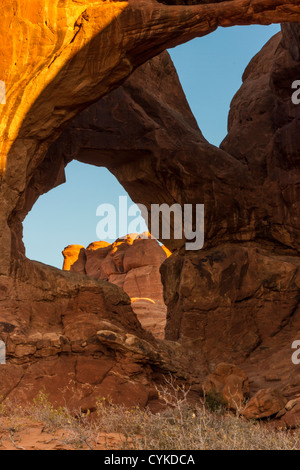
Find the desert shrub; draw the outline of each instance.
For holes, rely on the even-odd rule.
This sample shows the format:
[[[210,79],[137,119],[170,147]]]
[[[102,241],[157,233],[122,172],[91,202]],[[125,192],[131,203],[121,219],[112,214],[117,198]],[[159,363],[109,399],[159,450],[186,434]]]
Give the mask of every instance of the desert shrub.
[[[300,432],[296,431],[292,434],[287,432],[271,430],[265,423],[247,421],[227,411],[221,413],[210,411],[202,405],[193,410],[188,408],[179,412],[175,407],[154,415],[149,411],[134,409],[129,410],[118,406],[113,406],[106,407],[102,405],[98,415],[100,431],[110,433],[114,432],[120,433],[123,437],[120,449],[154,450],[273,450],[292,450],[299,449]],[[183,424],[180,420],[183,412]]]
[[[28,410],[28,412],[32,418],[44,423],[47,430],[56,429],[66,426],[70,424],[74,421],[74,415],[69,412],[66,407],[60,407],[56,408],[51,404],[49,400],[49,396],[42,391],[40,391],[37,397],[33,399],[33,404]]]
[[[205,406],[212,412],[225,412],[226,407],[227,403],[222,394],[215,391],[216,390],[210,390],[205,396]]]
[[[167,378],[167,387],[163,386],[158,389],[161,403],[165,405],[163,410],[159,413],[153,414],[147,409],[141,409],[137,407],[127,408],[115,405],[110,400],[99,398],[95,413],[72,413],[66,408],[55,408],[49,401],[47,395],[41,392],[31,405],[26,408],[5,404],[4,418],[0,417],[0,434],[5,433],[4,424],[1,429],[2,419],[12,441],[18,445],[18,433],[28,424],[28,420],[38,422],[49,432],[55,434],[55,438],[68,448],[77,449],[91,449],[124,450],[128,449],[145,450],[300,450],[300,430],[290,432],[273,430],[267,423],[248,421],[230,412],[224,408],[218,397],[207,395],[204,401],[193,407],[187,401],[188,391],[181,387],[176,385],[172,379]]]

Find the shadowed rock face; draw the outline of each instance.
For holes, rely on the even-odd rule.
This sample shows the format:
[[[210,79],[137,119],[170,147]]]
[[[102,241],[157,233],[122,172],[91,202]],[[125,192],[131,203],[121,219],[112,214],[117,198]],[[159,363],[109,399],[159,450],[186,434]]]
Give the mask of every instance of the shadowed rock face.
[[[168,370],[196,385],[222,355],[244,363],[256,387],[272,364],[288,393],[293,393],[288,349],[298,330],[298,264],[299,237],[297,161],[299,150],[298,134],[299,112],[290,103],[290,80],[299,69],[298,25],[284,27],[283,41],[276,37],[246,71],[244,86],[232,106],[229,134],[220,150],[205,141],[191,113],[168,55],[164,53],[139,68],[122,87],[117,88],[138,67],[167,48],[210,32],[220,26],[243,24],[300,21],[300,9],[297,1],[261,0],[234,0],[226,2],[194,5],[165,5],[152,0],[131,0],[127,2],[50,2],[46,0],[28,3],[19,0],[13,5],[4,5],[0,22],[1,56],[1,79],[6,85],[6,104],[0,106],[0,202],[0,315],[1,337],[7,344],[8,365],[0,369],[0,396],[28,399],[44,388],[61,404],[66,398],[71,406],[91,407],[96,396],[109,395],[117,402],[147,404],[154,396],[152,383]],[[167,338],[176,342],[157,341],[142,328],[130,305],[130,299],[120,288],[104,281],[89,279],[80,274],[66,273],[26,260],[22,240],[22,221],[39,196],[64,181],[64,166],[73,159],[108,168],[120,181],[133,199],[148,206],[153,203],[204,203],[206,207],[206,246],[200,253],[184,253],[184,240],[164,241],[174,253],[163,265],[162,272],[168,309]],[[249,105],[245,110],[243,104],[251,95],[261,108]],[[217,333],[222,324],[225,345],[221,349]],[[240,107],[254,126],[244,125]],[[250,96],[247,86],[258,79]],[[256,64],[262,56],[263,70]],[[247,138],[252,131],[255,138]]]
[[[299,283],[299,227],[300,221],[298,189],[299,185],[300,107],[293,104],[291,100],[292,91],[291,86],[300,74],[299,49],[300,43],[299,26],[283,25],[283,34],[276,35],[251,62],[245,71],[242,87],[233,99],[229,116],[229,133],[220,147],[241,163],[250,179],[254,198],[246,203],[247,213],[253,215],[253,234],[236,243],[222,243],[200,253],[175,253],[161,268],[169,314],[167,325],[167,338],[180,341],[204,352],[209,361],[216,363],[228,359],[240,363],[262,388],[274,381],[277,386],[285,386],[285,392],[290,394],[299,389],[299,374],[291,362],[291,343],[300,336]]]
[[[87,143],[89,150],[86,158],[84,148],[78,159],[91,159],[89,163],[101,162],[101,156],[108,159],[114,157],[126,163],[130,154],[138,169],[138,158],[146,154],[141,167],[150,168],[147,158],[157,147],[157,139],[163,141],[168,131],[165,127],[168,121],[172,126],[181,123],[183,137],[186,127],[199,138],[203,139],[191,114],[174,68],[166,53],[137,70],[131,79],[133,84],[116,91],[114,96],[108,95],[102,106],[99,101],[79,116],[75,140],[73,124],[65,131],[65,135],[53,145],[42,163],[35,170],[28,186],[22,195],[20,205],[23,209],[15,213],[12,223],[14,238],[18,250],[12,254],[14,261],[10,276],[0,276],[0,317],[1,337],[7,346],[7,365],[0,369],[0,395],[20,400],[31,399],[42,389],[46,389],[52,400],[59,404],[67,400],[71,407],[92,408],[98,396],[111,396],[117,403],[149,405],[156,397],[153,382],[162,380],[162,375],[170,371],[188,381],[198,383],[200,375],[206,375],[205,365],[175,343],[158,341],[148,332],[144,330],[132,309],[130,299],[121,288],[104,280],[87,278],[81,269],[79,274],[72,272],[65,272],[26,260],[21,240],[21,221],[39,196],[64,180],[64,167],[83,146],[81,139]],[[166,116],[160,117],[163,98],[162,81],[167,93],[165,105]],[[108,126],[115,125],[115,137],[104,129],[100,116]],[[143,119],[141,105],[129,94],[135,89],[136,100],[141,99],[146,109]],[[129,124],[128,130],[124,127],[119,138],[120,119]],[[80,246],[69,251],[70,265]],[[85,138],[87,128],[94,129],[89,142]],[[146,78],[149,94],[142,98]],[[167,157],[173,148],[170,138],[168,145]],[[145,139],[145,125],[149,131],[149,139]],[[100,142],[104,142],[104,150],[99,152]],[[150,191],[144,191],[151,202]],[[181,105],[184,113],[178,111]],[[175,145],[181,142],[178,137]],[[132,134],[135,126],[136,135]]]
[[[297,189],[298,173],[297,169],[299,110],[291,101],[291,83],[298,77],[299,63],[292,57],[297,57],[298,26],[283,26],[283,33],[274,37],[252,61],[245,72],[243,85],[233,101],[229,118],[229,133],[219,150],[206,142],[198,128],[179,87],[171,86],[170,80],[177,80],[174,70],[165,53],[136,72],[135,78],[84,112],[71,124],[62,137],[50,150],[48,159],[62,153],[65,160],[75,158],[83,162],[109,167],[135,201],[146,204],[149,208],[151,203],[204,203],[206,211],[206,245],[200,252],[185,252],[179,240],[163,241],[175,252],[161,267],[168,313],[166,334],[169,340],[178,341],[207,361],[212,368],[222,360],[239,362],[255,380],[254,388],[268,386],[270,366],[277,382],[286,387],[295,371],[291,361],[291,344],[298,334],[299,274],[299,226]],[[164,69],[164,87],[158,86],[162,65]],[[90,129],[88,139],[85,129]]]
[[[58,136],[65,124],[86,107],[119,86],[136,68],[167,48],[214,31],[219,26],[230,26],[238,24],[266,24],[288,21],[295,22],[300,21],[300,7],[295,0],[238,0],[196,5],[164,5],[153,0],[103,1],[99,0],[55,2],[47,0],[28,2],[17,0],[14,4],[6,3],[2,11],[0,29],[1,59],[1,79],[6,85],[6,104],[0,107],[0,132],[3,137],[0,142],[0,166],[1,180],[0,197],[3,202],[0,219],[0,273],[7,275],[21,249],[20,242],[21,227],[20,222],[28,210],[26,191],[37,169],[44,161],[49,146]],[[52,179],[52,187],[61,181],[61,174],[58,180]]]

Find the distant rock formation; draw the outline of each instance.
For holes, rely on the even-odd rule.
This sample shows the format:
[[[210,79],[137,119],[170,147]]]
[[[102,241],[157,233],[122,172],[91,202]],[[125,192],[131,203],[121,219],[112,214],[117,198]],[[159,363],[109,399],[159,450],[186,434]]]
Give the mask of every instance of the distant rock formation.
[[[167,311],[163,297],[163,288],[159,270],[162,263],[166,260],[168,251],[165,247],[161,247],[157,241],[151,238],[148,233],[142,234],[131,234],[123,239],[118,239],[113,245],[101,241],[90,244],[86,249],[80,245],[70,245],[63,250],[64,262],[63,269],[69,271],[88,275],[100,280],[105,280],[115,284],[126,292],[131,299],[132,307],[143,327],[148,330],[156,337],[163,339],[165,334],[166,317]]]

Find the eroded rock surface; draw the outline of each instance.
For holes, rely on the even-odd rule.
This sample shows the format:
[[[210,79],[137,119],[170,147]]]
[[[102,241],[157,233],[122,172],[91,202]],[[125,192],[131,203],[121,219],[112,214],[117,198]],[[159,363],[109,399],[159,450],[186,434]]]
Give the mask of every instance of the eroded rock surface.
[[[239,209],[236,203],[227,205],[224,214],[232,241],[228,243],[214,241],[215,246],[193,253],[177,252],[162,265],[162,276],[165,287],[165,296],[168,307],[167,338],[180,341],[205,353],[211,365],[224,360],[239,363],[249,376],[252,390],[271,386],[276,387],[281,386],[287,397],[299,392],[299,370],[291,361],[291,344],[300,336],[299,323],[299,230],[300,226],[298,189],[300,176],[298,167],[300,107],[292,103],[292,84],[300,74],[299,49],[299,25],[284,25],[282,34],[275,35],[250,63],[245,72],[242,86],[232,101],[229,119],[229,133],[221,146],[222,150],[233,156],[242,166],[249,179],[243,178],[244,194],[248,194],[247,201],[242,203],[243,209]],[[236,222],[244,225],[240,231],[230,222],[233,215]],[[244,224],[243,219],[246,213],[249,220]],[[208,230],[212,231],[210,222],[208,218]]]
[[[143,327],[156,337],[163,339],[165,335],[166,316],[167,312],[163,297],[163,289],[159,268],[168,256],[156,240],[150,238],[150,234],[146,233],[140,235],[132,234],[111,244],[103,242],[94,242],[85,249],[79,245],[68,246],[63,252],[64,258],[64,270],[80,273],[102,280],[108,281],[118,286],[126,292],[130,298],[132,307]]]
[[[299,278],[298,235],[299,226],[297,189],[298,173],[292,160],[299,150],[298,136],[299,110],[291,101],[291,86],[299,70],[299,37],[298,26],[284,26],[282,34],[275,36],[251,62],[245,73],[243,86],[233,100],[229,120],[229,133],[219,150],[206,142],[198,128],[182,93],[170,84],[177,82],[175,72],[165,53],[136,72],[135,78],[81,114],[69,127],[47,155],[52,161],[58,153],[62,153],[65,160],[75,158],[83,162],[106,166],[113,172],[135,201],[150,207],[150,203],[205,203],[205,248],[199,252],[184,252],[182,240],[163,240],[174,252],[161,267],[165,301],[168,307],[166,335],[169,340],[177,341],[194,351],[214,369],[219,362],[225,361],[238,363],[248,372],[252,391],[280,383],[289,397],[299,391],[298,373],[291,361],[291,344],[299,335]],[[282,153],[277,149],[285,148],[285,167],[277,170]],[[161,67],[165,70],[164,80],[165,90],[158,86]],[[104,130],[107,124],[113,132],[113,138]],[[87,139],[86,130],[92,128]]]
[[[40,165],[46,165],[45,157],[51,143],[58,137],[66,123],[90,104],[96,101],[124,82],[136,68],[166,49],[196,37],[211,33],[219,26],[229,26],[237,24],[269,24],[273,22],[300,21],[300,10],[296,0],[236,0],[217,3],[190,5],[167,5],[151,0],[108,1],[103,0],[54,2],[49,0],[27,2],[23,0],[3,4],[0,27],[1,61],[0,80],[6,84],[6,104],[0,107],[0,161],[1,183],[0,194],[2,210],[0,214],[0,272],[6,275],[10,273],[12,262],[22,252],[21,233],[21,223],[41,191],[37,190],[35,197],[28,192],[28,187],[36,177]],[[51,189],[63,181],[63,164],[58,158],[44,183],[43,191]],[[42,174],[37,179],[41,185]]]
[[[144,330],[132,309],[130,299],[122,289],[106,281],[88,278],[83,274],[64,272],[25,259],[22,243],[20,222],[39,196],[64,180],[64,166],[71,160],[67,148],[64,144],[54,156],[55,147],[49,152],[43,162],[38,164],[24,192],[19,194],[21,211],[16,211],[10,221],[16,250],[11,252],[9,243],[1,252],[3,273],[5,272],[5,257],[11,256],[10,275],[2,274],[0,278],[1,307],[0,311],[1,339],[6,343],[7,364],[0,368],[0,396],[20,402],[32,400],[41,390],[48,393],[51,401],[57,404],[67,403],[72,408],[92,409],[98,396],[110,397],[117,403],[147,405],[157,401],[157,393],[153,384],[163,382],[163,376],[170,372],[180,380],[189,381],[199,390],[199,375],[204,376],[208,371],[201,360],[197,360],[177,343],[156,341],[152,335]],[[187,104],[177,76],[168,55],[164,54],[139,70],[132,82],[138,81],[138,95],[146,75],[149,81],[149,100],[154,97],[159,83],[158,76],[166,76],[166,89],[170,86],[177,91],[180,99],[177,105],[174,99],[166,107],[172,115],[178,105]],[[69,253],[70,264],[81,248],[72,246]],[[159,133],[164,132],[164,122],[158,128],[154,121],[154,141]],[[196,130],[194,118],[187,107],[186,118]],[[85,114],[89,117],[94,115],[95,107]],[[163,261],[166,257],[165,252],[160,250],[159,255]],[[174,119],[183,120],[179,110]],[[160,96],[154,100],[154,108],[158,106]],[[141,138],[144,127],[143,121],[140,126]],[[124,89],[120,96],[128,94]],[[150,107],[149,114],[156,112]],[[3,183],[3,191],[8,183]]]
[[[233,364],[219,363],[213,373],[208,376],[205,380],[202,387],[205,396],[216,401],[215,405],[218,406],[218,400],[224,405],[233,410],[240,412],[244,407],[245,401],[249,394],[249,387],[248,378],[244,371],[243,371]]]
[[[0,396],[29,400],[44,388],[56,402],[67,402],[72,406],[91,407],[96,395],[110,395],[117,402],[145,405],[154,398],[153,384],[169,371],[198,387],[201,379],[222,359],[244,363],[253,390],[264,385],[268,377],[275,377],[287,395],[293,395],[300,383],[289,357],[289,347],[300,331],[298,309],[299,199],[298,195],[299,111],[290,101],[291,81],[299,72],[299,25],[283,26],[283,35],[273,39],[251,63],[245,74],[243,86],[233,103],[228,136],[220,149],[211,146],[202,136],[187,103],[174,68],[167,54],[163,53],[138,69],[122,87],[117,88],[138,67],[167,48],[214,30],[219,26],[242,24],[300,21],[300,3],[290,0],[233,0],[221,2],[191,2],[159,3],[153,0],[106,1],[26,2],[19,0],[4,3],[0,20],[1,64],[0,79],[6,83],[6,104],[0,106],[0,202],[0,301],[1,337],[7,344],[7,365],[0,368]],[[64,181],[64,168],[72,159],[109,168],[135,201],[149,206],[153,203],[206,204],[206,247],[201,253],[184,253],[184,240],[164,241],[174,254],[163,264],[162,271],[168,308],[167,341],[158,341],[143,329],[131,307],[129,298],[118,286],[74,273],[66,273],[26,260],[22,239],[22,222],[39,196]]]
[[[280,391],[275,389],[265,389],[257,392],[254,397],[250,400],[243,412],[243,416],[249,419],[256,419],[269,418],[278,414],[286,405],[287,401]]]

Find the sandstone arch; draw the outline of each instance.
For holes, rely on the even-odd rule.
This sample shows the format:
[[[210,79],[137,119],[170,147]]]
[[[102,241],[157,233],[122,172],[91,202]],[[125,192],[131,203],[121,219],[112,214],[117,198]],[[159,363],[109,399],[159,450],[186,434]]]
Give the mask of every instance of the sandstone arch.
[[[1,33],[1,43],[6,51],[2,59],[3,74],[1,78],[7,84],[7,103],[0,116],[0,130],[5,138],[1,140],[0,154],[2,178],[1,187],[6,209],[1,222],[1,242],[7,249],[1,255],[1,271],[8,273],[10,269],[11,236],[16,230],[7,226],[7,219],[11,219],[36,166],[42,162],[50,143],[55,139],[64,124],[86,106],[112,90],[128,77],[134,69],[166,48],[211,32],[219,26],[231,26],[237,24],[268,24],[272,22],[299,21],[299,8],[295,1],[281,0],[257,0],[249,4],[249,0],[239,0],[197,5],[165,5],[152,0],[131,0],[127,2],[116,2],[94,1],[87,6],[84,1],[75,4],[70,1],[62,5],[59,1],[48,6],[49,0],[44,0],[38,9],[27,7],[19,0],[14,11],[13,5],[7,2],[3,10]],[[28,65],[28,54],[32,59]],[[114,44],[113,51],[108,45]]]
[[[298,111],[291,107],[287,92],[290,76],[299,70],[299,26],[284,26],[283,39],[276,37],[252,63],[245,76],[245,84],[232,108],[230,132],[221,149],[216,149],[204,140],[182,96],[174,71],[165,53],[138,70],[134,79],[99,102],[99,98],[118,86],[141,64],[168,47],[214,30],[217,26],[288,21],[300,22],[300,11],[296,1],[262,0],[234,0],[214,4],[179,6],[163,5],[154,1],[106,2],[95,1],[88,9],[83,1],[75,7],[71,2],[52,4],[48,18],[43,7],[50,3],[45,0],[40,10],[27,10],[19,0],[12,30],[15,38],[22,37],[19,62],[10,35],[6,39],[8,47],[2,62],[4,73],[1,77],[8,85],[7,104],[0,111],[1,202],[0,225],[0,318],[1,334],[6,342],[9,363],[1,382],[0,395],[7,396],[13,391],[19,398],[37,391],[36,377],[41,377],[43,385],[52,388],[48,377],[53,375],[52,385],[56,391],[62,377],[71,376],[62,386],[71,403],[85,403],[104,390],[112,390],[145,404],[149,401],[153,370],[176,370],[191,382],[183,370],[188,370],[199,377],[207,371],[206,367],[224,355],[243,363],[251,371],[251,363],[246,359],[261,357],[259,347],[270,349],[262,355],[265,369],[269,367],[270,353],[278,344],[282,350],[297,330],[299,294],[298,267],[298,187],[296,167],[299,146],[293,140],[299,122]],[[149,205],[155,198],[169,202],[203,202],[207,204],[206,252],[186,256],[180,244],[170,242],[169,247],[177,253],[166,262],[162,271],[169,314],[168,338],[189,346],[183,354],[180,344],[158,343],[142,329],[131,309],[126,295],[120,289],[80,276],[68,275],[25,259],[21,238],[23,219],[39,195],[63,181],[65,164],[72,158],[94,164],[105,165],[115,174],[134,199]],[[141,83],[150,72],[157,90],[156,76],[167,76],[178,92],[177,101],[165,90],[165,121],[157,113],[158,102],[150,86],[146,102]],[[249,96],[248,88],[256,80],[262,80],[267,90],[254,97],[262,108],[262,121],[254,120],[253,127],[242,125],[255,117],[255,108],[248,106],[245,119],[239,119],[240,107]],[[117,98],[118,104],[115,110],[123,119],[127,101],[133,100],[134,108],[129,117],[140,116],[136,122],[141,136],[140,147],[134,140],[129,126],[125,141],[116,115],[110,113]],[[77,126],[91,125],[94,116],[106,115],[119,142],[109,143],[100,119],[93,130],[96,143],[94,148]],[[260,148],[249,145],[246,156],[237,148],[234,136],[241,134],[247,141],[247,131],[254,134]],[[64,125],[89,104],[93,104],[76,119],[49,150],[50,144],[58,138]],[[1,34],[6,34],[5,22],[12,12],[8,1],[3,11]],[[250,258],[272,269],[262,270],[262,278],[254,278],[258,267],[249,263]],[[94,360],[101,373],[93,384],[93,377],[84,375],[84,370],[93,370]],[[283,362],[279,372],[286,384],[292,370]],[[222,318],[222,345],[216,344],[215,331]],[[125,160],[134,149],[135,174]],[[91,64],[99,58],[101,80]],[[272,302],[281,310],[279,316],[270,309]],[[98,17],[107,11],[107,23],[100,22]],[[28,64],[28,53],[34,51],[36,59]],[[258,155],[258,175],[251,164]],[[124,384],[116,379],[119,373],[129,380]],[[288,149],[287,162],[282,159],[282,148]],[[259,292],[270,294],[265,303]],[[141,109],[149,106],[149,112],[143,116]],[[284,224],[287,210],[291,223]],[[45,34],[45,41],[39,43],[40,33]],[[34,39],[26,45],[26,34]],[[291,327],[291,318],[296,322],[296,330]],[[192,363],[194,349],[198,363]],[[117,149],[117,165],[112,158]],[[107,44],[114,44],[114,49],[108,51]],[[264,64],[260,75],[260,57]],[[167,183],[162,190],[162,177]],[[182,144],[181,135],[188,139]],[[77,137],[73,140],[74,125]],[[272,323],[272,336],[268,333]]]

